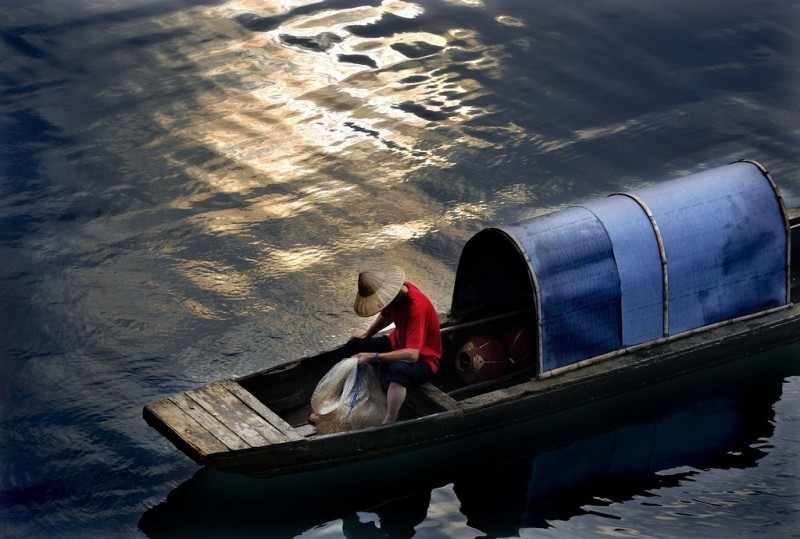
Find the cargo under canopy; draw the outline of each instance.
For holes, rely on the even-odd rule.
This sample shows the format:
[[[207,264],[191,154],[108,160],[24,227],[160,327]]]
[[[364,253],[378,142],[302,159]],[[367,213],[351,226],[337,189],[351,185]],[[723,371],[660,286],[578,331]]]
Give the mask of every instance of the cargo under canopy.
[[[756,162],[742,161],[729,165],[573,207],[511,225],[484,229],[468,241],[458,262],[451,313],[457,323],[514,310],[526,310],[537,333],[539,375],[589,358],[789,304],[789,225],[780,193],[767,171]]]

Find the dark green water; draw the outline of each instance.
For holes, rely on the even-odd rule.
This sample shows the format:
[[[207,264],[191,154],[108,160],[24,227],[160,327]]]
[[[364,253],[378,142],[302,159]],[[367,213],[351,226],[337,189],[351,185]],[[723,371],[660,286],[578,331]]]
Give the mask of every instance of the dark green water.
[[[253,483],[199,469],[152,430],[140,418],[146,402],[222,377],[243,374],[335,345],[363,326],[351,311],[353,274],[386,259],[403,267],[440,310],[448,310],[456,266],[462,245],[484,226],[512,222],[575,202],[748,158],[762,162],[772,172],[788,205],[800,204],[800,2],[0,0],[0,537],[788,536],[800,527],[800,352],[792,346],[706,394],[675,385],[630,396],[634,400],[585,410],[528,429],[553,432],[573,424],[570,435],[547,443],[518,431],[488,442],[479,466],[441,467],[438,473],[407,481],[403,493],[356,489],[353,477],[308,477],[293,483]],[[492,458],[491,443],[520,442],[517,458]],[[463,448],[435,456],[441,463]]]

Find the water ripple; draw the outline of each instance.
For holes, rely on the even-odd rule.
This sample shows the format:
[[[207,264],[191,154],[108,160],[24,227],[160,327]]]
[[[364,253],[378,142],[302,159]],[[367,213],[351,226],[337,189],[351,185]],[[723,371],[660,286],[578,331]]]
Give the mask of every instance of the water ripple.
[[[481,228],[530,217],[580,201],[752,156],[770,167],[789,205],[799,199],[797,13],[792,3],[686,2],[666,7],[638,2],[531,3],[527,2],[356,0],[191,0],[22,2],[5,1],[0,39],[0,378],[0,518],[4,532],[11,537],[140,535],[134,521],[167,498],[197,468],[141,420],[142,404],[211,380],[246,373],[339,344],[366,323],[350,311],[356,271],[389,260],[402,264],[440,310],[447,311],[461,247]],[[447,535],[680,535],[744,529],[788,534],[796,521],[797,387],[796,370],[786,379],[772,415],[756,405],[745,414],[759,417],[745,445],[730,445],[710,463],[681,458],[669,468],[612,484],[578,481],[584,492],[553,508],[530,503],[530,463],[497,470],[469,487],[469,476],[421,489],[415,499],[394,505],[371,498],[338,514],[300,497],[304,510],[280,515],[297,534],[338,533],[346,524],[365,530],[394,509],[421,515],[410,527]],[[169,499],[186,502],[185,489],[202,498],[176,530],[198,522],[229,530],[240,519],[252,536],[274,531],[254,498],[251,513],[219,512],[207,504],[228,480],[201,478]],[[594,452],[560,469],[580,471],[601,454]],[[623,442],[632,429],[604,442]]]

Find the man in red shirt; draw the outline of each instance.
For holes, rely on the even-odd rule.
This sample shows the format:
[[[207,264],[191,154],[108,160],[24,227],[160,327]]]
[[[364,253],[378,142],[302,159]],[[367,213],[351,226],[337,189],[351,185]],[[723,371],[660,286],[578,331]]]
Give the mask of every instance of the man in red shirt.
[[[387,413],[382,424],[396,423],[399,411],[405,399],[407,387],[427,383],[438,370],[442,351],[439,317],[430,301],[415,285],[405,280],[405,272],[396,266],[361,272],[358,278],[358,290],[354,306],[355,313],[363,317],[378,315],[369,327],[363,334],[355,336],[348,342],[347,351],[361,362],[380,366],[384,364],[388,365],[386,378],[389,383],[387,394]],[[378,337],[374,336],[393,322],[395,326],[388,335]]]

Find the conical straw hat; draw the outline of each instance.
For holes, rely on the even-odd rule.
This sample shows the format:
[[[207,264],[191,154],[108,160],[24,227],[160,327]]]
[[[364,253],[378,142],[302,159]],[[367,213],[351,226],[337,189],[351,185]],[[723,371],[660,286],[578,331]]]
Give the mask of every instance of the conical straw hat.
[[[402,287],[405,280],[405,274],[402,268],[395,266],[388,266],[383,268],[361,272],[358,278],[358,290],[354,305],[354,310],[359,316],[366,317],[374,315],[387,306],[395,298]]]

